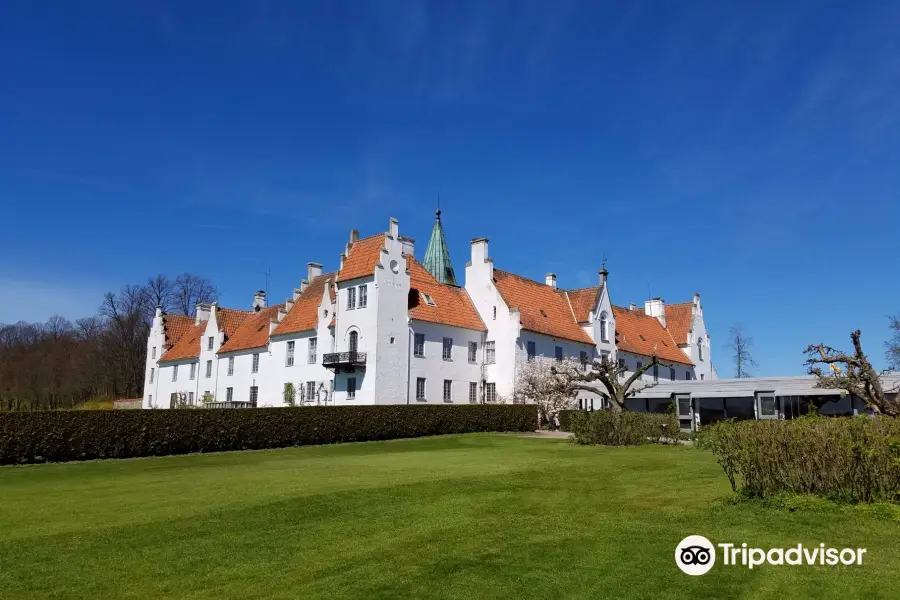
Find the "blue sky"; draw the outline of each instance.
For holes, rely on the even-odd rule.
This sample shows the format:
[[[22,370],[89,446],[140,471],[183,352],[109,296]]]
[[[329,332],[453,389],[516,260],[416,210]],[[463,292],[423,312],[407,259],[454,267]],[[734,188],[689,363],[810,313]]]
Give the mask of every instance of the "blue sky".
[[[553,270],[564,288],[593,284],[605,253],[614,303],[642,302],[650,294],[677,303],[700,291],[720,376],[732,372],[723,345],[730,326],[740,322],[755,339],[760,374],[801,374],[802,347],[820,341],[846,347],[850,330],[861,327],[869,354],[882,366],[888,314],[900,314],[900,165],[900,6],[893,2],[722,3],[517,1],[512,2],[150,2],[6,2],[0,5],[0,316],[0,321],[43,320],[54,312],[73,319],[93,313],[104,291],[160,273],[203,273],[220,287],[223,305],[245,307],[271,268],[270,291],[278,301],[300,282],[311,259],[333,269],[351,227],[369,235],[384,230],[391,215],[424,253],[439,193],[454,266],[462,272],[472,237],[489,236],[496,266],[538,279]]]

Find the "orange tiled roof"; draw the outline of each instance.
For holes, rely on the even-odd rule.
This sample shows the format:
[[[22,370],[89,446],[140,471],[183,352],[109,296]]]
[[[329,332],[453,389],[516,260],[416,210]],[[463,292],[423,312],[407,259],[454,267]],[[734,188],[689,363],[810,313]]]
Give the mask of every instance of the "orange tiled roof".
[[[338,274],[337,281],[339,282],[374,274],[375,267],[380,257],[381,250],[384,245],[384,232],[370,237],[361,239],[352,244],[349,254],[345,258],[343,265]]]
[[[314,278],[303,291],[286,316],[274,330],[273,335],[287,334],[316,329],[318,322],[318,312],[326,285],[330,287],[335,274],[327,273]]]
[[[616,343],[619,350],[650,357],[655,352],[660,361],[672,362],[689,365],[693,364],[684,352],[680,350],[670,334],[655,317],[649,317],[641,311],[630,311],[624,308],[612,306],[616,325]]]
[[[577,323],[565,291],[556,289],[543,283],[521,277],[498,269],[494,269],[494,282],[501,295],[509,306],[520,310],[520,321],[523,329],[551,336],[593,345],[593,341]]]
[[[592,287],[566,291],[568,297],[577,322],[582,323],[589,321],[589,314],[596,306],[600,290],[600,286],[594,286]]]
[[[243,311],[234,309],[222,308],[217,308],[216,318],[219,330],[225,334],[226,341],[231,337],[242,323],[251,313],[248,311]]]
[[[407,264],[410,274],[409,316],[413,319],[482,331],[487,330],[465,289],[457,286],[439,283],[413,256],[407,256]],[[420,294],[427,293],[434,300],[435,306],[428,306]]]
[[[676,343],[683,345],[688,344],[688,333],[692,326],[692,322],[693,316],[692,312],[693,302],[687,302],[683,303],[675,304],[665,306],[666,322],[666,326]]]
[[[179,340],[176,344],[162,355],[159,360],[159,363],[199,357],[201,346],[201,340],[206,328],[207,323],[203,322],[198,325],[192,326]]]
[[[247,316],[233,334],[219,350],[216,354],[220,354],[263,347],[267,345],[269,340],[270,323],[284,304],[263,308]]]
[[[180,340],[182,336],[194,326],[195,322],[195,318],[190,316],[178,314],[166,314],[162,316],[163,322],[163,327],[165,339],[164,346],[172,347]]]

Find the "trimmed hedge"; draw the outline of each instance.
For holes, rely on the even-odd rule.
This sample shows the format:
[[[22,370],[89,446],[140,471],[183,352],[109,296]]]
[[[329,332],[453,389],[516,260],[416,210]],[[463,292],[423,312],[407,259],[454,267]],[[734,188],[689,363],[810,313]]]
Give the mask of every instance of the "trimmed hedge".
[[[519,405],[412,406],[408,405],[235,409],[104,411],[68,411],[0,413],[0,464],[55,462],[273,448],[307,445],[384,440],[446,434],[507,431],[535,431],[537,424],[535,406]]]
[[[625,411],[600,410],[591,412],[577,411],[569,415],[569,430],[573,435],[573,442],[583,445],[608,445],[612,446],[637,445],[652,443],[676,443],[679,436],[679,424],[675,415]]]

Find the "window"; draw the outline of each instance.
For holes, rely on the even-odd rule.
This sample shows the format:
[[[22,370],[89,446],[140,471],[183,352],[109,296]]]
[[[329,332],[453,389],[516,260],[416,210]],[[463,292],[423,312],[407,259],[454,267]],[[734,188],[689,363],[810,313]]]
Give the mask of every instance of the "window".
[[[155,370],[155,368],[151,368],[150,371],[149,382],[152,383],[154,382]]]
[[[231,402],[233,399],[233,388],[231,387],[227,387],[226,390],[226,401]]]
[[[497,316],[497,307],[495,306],[493,306],[493,320],[496,320]]]
[[[685,376],[685,380],[691,380],[691,375],[690,371],[686,371]]]
[[[251,404],[255,407],[257,403],[258,397],[258,387],[256,386],[251,386],[250,389],[250,400]]]
[[[362,285],[358,287],[359,293],[359,302],[358,304],[359,308],[365,308],[367,305],[367,285]]]
[[[191,405],[195,404],[194,403],[194,392],[189,392],[188,395],[188,403]]]
[[[208,339],[207,349],[210,351],[213,350],[214,338],[213,336],[209,336]]]
[[[294,365],[294,359],[295,341],[287,341],[287,348],[286,359],[285,366],[290,367]]]
[[[527,341],[527,356],[528,360],[533,360],[536,355],[536,343],[533,341]]]
[[[234,357],[229,357],[228,360],[228,367],[227,374],[228,376],[232,376],[234,372],[234,364],[235,360]]]
[[[317,337],[309,338],[308,353],[308,364],[315,364],[317,360]]]
[[[191,363],[190,366],[189,376],[189,380],[193,380],[195,379],[195,375],[197,363]]]
[[[563,348],[559,346],[555,346],[555,356],[556,360],[561,362],[563,359]]]
[[[636,364],[636,371],[640,370],[642,367],[642,361],[637,361]]]
[[[178,399],[178,395],[176,392],[172,392],[170,396],[170,408],[175,408],[177,404]]]
[[[152,408],[153,406],[153,398],[152,394],[148,396],[148,406]]]
[[[444,402],[452,402],[452,380],[443,380],[443,398]]]
[[[702,338],[699,338],[697,344],[698,352],[698,356],[700,361],[703,361],[703,342]]]
[[[495,341],[490,341],[485,343],[485,364],[495,364]]]
[[[658,365],[653,365],[653,378],[654,382],[658,381],[659,377],[659,372]]]
[[[610,352],[606,351],[602,351],[601,354],[601,360],[604,364],[610,360]]]
[[[178,365],[174,365],[172,375],[172,380],[174,383],[177,379]]]
[[[419,357],[424,357],[424,334],[416,333],[414,336],[414,356]]]
[[[586,351],[580,351],[579,356],[579,360],[581,365],[584,370],[587,370],[588,364],[588,355]]]
[[[469,387],[469,401],[472,405],[477,403],[477,389],[478,385],[477,382],[470,382]]]
[[[212,360],[208,360],[206,364],[206,378],[210,378],[211,377],[212,369]]]
[[[347,291],[347,309],[351,310],[356,308],[356,287],[350,287]]]
[[[349,352],[352,354],[356,354],[358,350],[358,331],[352,331],[349,335]]]
[[[443,340],[442,358],[445,360],[452,360],[452,338],[444,337]]]
[[[607,314],[605,313],[601,313],[600,322],[600,332],[601,342],[609,342],[608,333],[608,323]]]
[[[423,292],[422,294],[425,304],[429,306],[436,306],[436,304],[433,298],[428,294]]]
[[[671,381],[675,381],[676,379],[676,371],[674,367],[670,367],[670,379]]]
[[[625,369],[626,367],[626,362],[624,358],[619,358],[618,360],[618,364],[620,369]]]
[[[705,378],[705,374],[701,374],[700,376],[700,380],[704,380]]]
[[[260,356],[259,353],[254,353],[252,356],[252,361],[251,372],[254,373],[258,373],[259,369],[259,360]]]
[[[311,401],[315,399],[316,393],[316,381],[309,381],[306,385],[307,389],[306,390],[306,394],[307,400]]]
[[[151,358],[154,359],[156,358],[156,346],[152,347]]]
[[[416,401],[425,401],[426,386],[426,382],[425,378],[417,378],[416,383]]]
[[[473,363],[477,362],[477,342],[468,342],[468,362]]]
[[[347,396],[348,400],[355,398],[356,394],[356,385],[357,381],[355,377],[351,377],[347,379]]]
[[[486,402],[491,403],[496,401],[496,383],[485,383],[485,396]]]

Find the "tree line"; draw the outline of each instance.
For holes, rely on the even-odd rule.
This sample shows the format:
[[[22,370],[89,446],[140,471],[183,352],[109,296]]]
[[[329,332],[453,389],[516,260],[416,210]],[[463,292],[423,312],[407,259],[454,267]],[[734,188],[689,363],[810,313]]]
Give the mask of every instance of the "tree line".
[[[144,284],[124,286],[118,293],[106,292],[95,315],[73,321],[54,315],[44,323],[19,322],[7,325],[0,323],[0,410],[29,410],[71,408],[86,401],[141,397],[143,389],[148,334],[157,306],[165,312],[193,315],[198,303],[214,301],[218,295],[215,287],[206,277],[185,273],[172,279],[164,275],[149,278]]]

